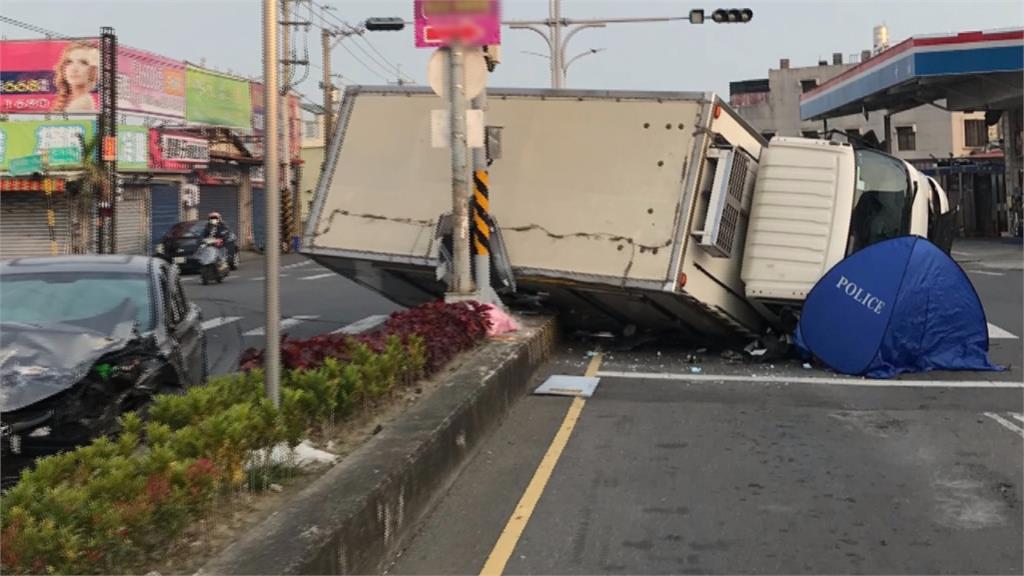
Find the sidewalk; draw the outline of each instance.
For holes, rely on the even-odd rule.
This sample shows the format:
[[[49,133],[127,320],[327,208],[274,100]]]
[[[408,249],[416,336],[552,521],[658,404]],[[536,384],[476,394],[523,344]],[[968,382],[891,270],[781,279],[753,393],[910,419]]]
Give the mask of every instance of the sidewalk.
[[[1013,238],[993,238],[991,239],[956,239],[953,244],[952,251],[952,256],[960,265],[969,265],[976,267],[1005,270],[1024,270],[1024,243],[1021,239]]]

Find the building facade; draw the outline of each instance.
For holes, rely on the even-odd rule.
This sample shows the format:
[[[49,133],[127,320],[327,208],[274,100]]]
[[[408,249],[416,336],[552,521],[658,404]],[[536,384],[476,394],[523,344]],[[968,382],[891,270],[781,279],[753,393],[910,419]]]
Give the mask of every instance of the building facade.
[[[843,133],[850,139],[875,140],[883,147],[888,145],[890,153],[937,177],[960,211],[959,220],[961,234],[965,236],[997,236],[1010,231],[1008,209],[1011,202],[1003,176],[1003,129],[1012,119],[1004,121],[986,116],[985,112],[957,112],[945,110],[943,101],[924,105],[891,115],[889,135],[885,133],[884,112],[843,116],[823,121],[800,120],[800,97],[873,56],[870,50],[844,60],[842,53],[833,54],[831,61],[820,61],[814,66],[792,67],[788,59],[781,59],[778,68],[770,69],[767,78],[730,83],[730,103],[744,119],[768,139],[778,136],[791,137],[828,138],[835,132]]]
[[[177,222],[200,218],[210,211],[219,211],[245,248],[261,248],[264,221],[262,170],[263,91],[260,83],[125,46],[117,46],[116,144],[97,141],[100,100],[100,84],[61,89],[61,63],[72,52],[95,68],[87,77],[95,79],[99,66],[98,38],[77,40],[0,40],[0,70],[9,81],[0,97],[0,258],[98,252],[101,248],[99,215],[106,210],[113,215],[114,252],[128,254],[150,254],[161,237]],[[287,154],[298,171],[299,142],[298,97],[289,98],[291,149]],[[96,180],[101,155],[117,154],[116,181]],[[100,205],[100,189],[111,190],[111,208]],[[32,168],[41,157],[48,160],[43,168]],[[283,226],[298,219],[291,216],[282,219]],[[281,206],[295,207],[294,198]],[[83,95],[72,98],[75,90],[83,91]],[[297,237],[297,226],[288,234]]]
[[[826,122],[801,120],[799,108],[801,94],[812,91],[823,83],[856,66],[858,61],[844,62],[842,55],[836,53],[831,62],[821,61],[815,66],[791,67],[788,59],[781,60],[778,68],[769,70],[769,78],[730,83],[730,103],[744,119],[765,136],[824,137],[826,131],[834,130],[862,138],[871,130],[879,141],[889,140],[892,144],[891,153],[912,163],[925,163],[944,158],[957,158],[987,151],[991,143],[999,137],[997,125],[987,125],[984,112],[952,112],[942,109],[943,102],[923,105],[891,116],[891,134],[884,135],[883,115],[879,113],[865,115],[859,114],[830,119]]]

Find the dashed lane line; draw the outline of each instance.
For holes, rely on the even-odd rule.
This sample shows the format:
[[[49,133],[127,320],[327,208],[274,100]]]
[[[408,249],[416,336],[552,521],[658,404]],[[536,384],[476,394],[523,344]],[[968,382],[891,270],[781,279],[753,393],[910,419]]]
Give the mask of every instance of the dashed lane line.
[[[241,317],[235,316],[228,316],[224,317],[220,317],[212,318],[201,323],[201,326],[204,331],[207,331],[222,326],[236,322],[242,319]]]
[[[291,317],[283,318],[280,323],[280,329],[282,330],[293,327],[304,322],[315,320],[320,317],[316,315],[299,315]],[[243,336],[261,336],[265,335],[265,326],[262,326],[243,333]]]

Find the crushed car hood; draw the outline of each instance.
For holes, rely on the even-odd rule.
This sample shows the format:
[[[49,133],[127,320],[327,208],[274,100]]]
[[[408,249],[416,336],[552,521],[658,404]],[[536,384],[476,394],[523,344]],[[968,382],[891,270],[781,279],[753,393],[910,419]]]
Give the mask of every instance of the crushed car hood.
[[[138,335],[135,328],[136,306],[126,299],[121,305],[104,314],[70,323],[57,323],[38,325],[13,322],[0,324],[0,412],[7,412],[24,408],[72,387],[86,376],[95,362],[105,355],[123,348]]]

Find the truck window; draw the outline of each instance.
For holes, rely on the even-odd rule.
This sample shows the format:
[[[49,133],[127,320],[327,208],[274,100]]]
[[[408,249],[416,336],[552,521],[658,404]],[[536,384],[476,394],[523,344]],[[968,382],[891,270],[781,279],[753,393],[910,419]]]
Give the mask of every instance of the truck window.
[[[865,247],[883,240],[908,234],[913,197],[907,170],[900,160],[873,150],[862,149],[855,152],[857,177],[847,254],[851,254]]]

